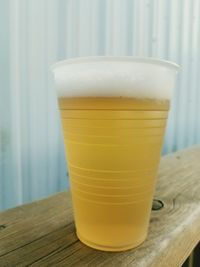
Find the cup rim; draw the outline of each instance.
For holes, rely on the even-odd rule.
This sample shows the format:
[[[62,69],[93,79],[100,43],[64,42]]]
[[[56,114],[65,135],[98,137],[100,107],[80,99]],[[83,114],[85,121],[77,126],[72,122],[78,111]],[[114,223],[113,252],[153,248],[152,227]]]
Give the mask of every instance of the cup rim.
[[[152,64],[163,66],[176,71],[176,72],[180,69],[180,65],[179,65],[176,63],[171,61],[165,60],[159,58],[149,57],[143,57],[125,56],[91,56],[87,57],[81,57],[71,58],[63,60],[57,62],[52,64],[50,67],[51,71],[55,72],[53,71],[59,67],[62,67],[66,65],[82,63],[98,62],[103,61],[108,61],[117,62],[115,61],[122,62],[120,61],[127,62],[139,62],[143,63]]]

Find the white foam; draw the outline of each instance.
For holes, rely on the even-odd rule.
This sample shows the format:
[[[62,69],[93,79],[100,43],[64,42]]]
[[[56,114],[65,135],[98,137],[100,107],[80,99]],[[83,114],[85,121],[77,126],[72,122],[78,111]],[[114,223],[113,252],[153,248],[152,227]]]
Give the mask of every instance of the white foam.
[[[108,57],[93,57],[87,58],[63,61],[54,65],[53,68],[58,95],[60,97],[120,97],[118,96],[127,97],[148,98],[165,99],[169,99],[171,98],[178,66],[175,64],[164,61],[153,59],[143,59],[127,57],[120,58]]]

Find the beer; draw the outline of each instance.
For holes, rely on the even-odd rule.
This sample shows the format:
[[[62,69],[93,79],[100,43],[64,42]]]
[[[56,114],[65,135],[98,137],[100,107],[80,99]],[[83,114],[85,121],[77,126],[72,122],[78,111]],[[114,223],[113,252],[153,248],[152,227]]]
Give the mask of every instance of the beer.
[[[77,231],[79,238],[85,243],[96,248],[100,248],[104,250],[111,250],[126,249],[136,246],[145,239],[154,189],[156,174],[161,150],[169,103],[168,101],[162,101],[142,99],[126,98],[94,98],[60,98],[59,103],[61,113],[62,123],[68,163]]]
[[[111,251],[120,251],[136,247],[145,240],[147,232],[158,167],[170,102],[170,97],[162,97],[158,92],[158,86],[154,91],[150,85],[151,89],[143,94],[144,89],[137,90],[134,86],[135,81],[131,85],[125,82],[124,95],[120,95],[124,77],[118,84],[114,83],[115,90],[112,89],[109,79],[105,80],[100,89],[97,82],[98,90],[90,86],[96,83],[85,81],[87,76],[83,78],[80,72],[76,80],[67,81],[60,91],[59,102],[63,133],[69,171],[75,222],[77,235],[82,242],[97,249]],[[84,82],[84,91],[78,87],[71,88],[79,92],[68,93],[67,86],[80,83],[82,87]],[[116,68],[112,75],[118,79]],[[93,77],[93,73],[85,68],[88,73]],[[105,75],[105,68],[100,69]],[[68,80],[73,77],[69,74]],[[104,90],[107,86],[108,92]],[[155,93],[156,98],[152,98]],[[132,85],[132,91],[129,90]]]

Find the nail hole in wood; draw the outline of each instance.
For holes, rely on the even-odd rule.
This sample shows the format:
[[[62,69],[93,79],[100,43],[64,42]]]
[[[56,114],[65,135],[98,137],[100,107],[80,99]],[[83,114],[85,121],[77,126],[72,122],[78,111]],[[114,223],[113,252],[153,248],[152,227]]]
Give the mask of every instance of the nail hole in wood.
[[[152,210],[157,210],[155,211],[162,209],[164,207],[164,203],[160,200],[154,199],[153,201]]]
[[[7,227],[4,225],[0,225],[0,230],[5,229]]]

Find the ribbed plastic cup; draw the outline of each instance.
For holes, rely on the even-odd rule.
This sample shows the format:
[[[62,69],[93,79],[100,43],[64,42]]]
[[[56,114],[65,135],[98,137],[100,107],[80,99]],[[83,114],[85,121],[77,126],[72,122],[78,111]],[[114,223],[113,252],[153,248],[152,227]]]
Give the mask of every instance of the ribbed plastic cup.
[[[70,179],[74,216],[77,235],[82,242],[93,248],[108,251],[121,251],[136,247],[146,239],[158,167],[170,102],[178,68],[176,64],[156,59],[124,57],[90,57],[64,61],[54,65],[53,70],[58,94],[63,133]]]
[[[114,99],[110,100],[110,104],[104,102],[104,99],[98,100],[99,105],[98,109],[92,109],[90,103],[95,102],[95,99],[80,99],[75,101],[67,99],[60,99],[60,106],[63,130],[70,177],[71,190],[72,194],[76,227],[79,239],[86,244],[94,248],[111,251],[121,251],[135,247],[145,240],[147,233],[148,224],[155,184],[156,176],[169,106],[167,102],[157,104],[147,101],[137,102],[137,105],[132,102],[132,106],[127,110],[123,109],[122,101],[119,109],[117,104],[110,111],[109,106],[114,104]],[[140,110],[151,108],[156,110]],[[126,103],[124,103],[124,108],[127,108]]]

